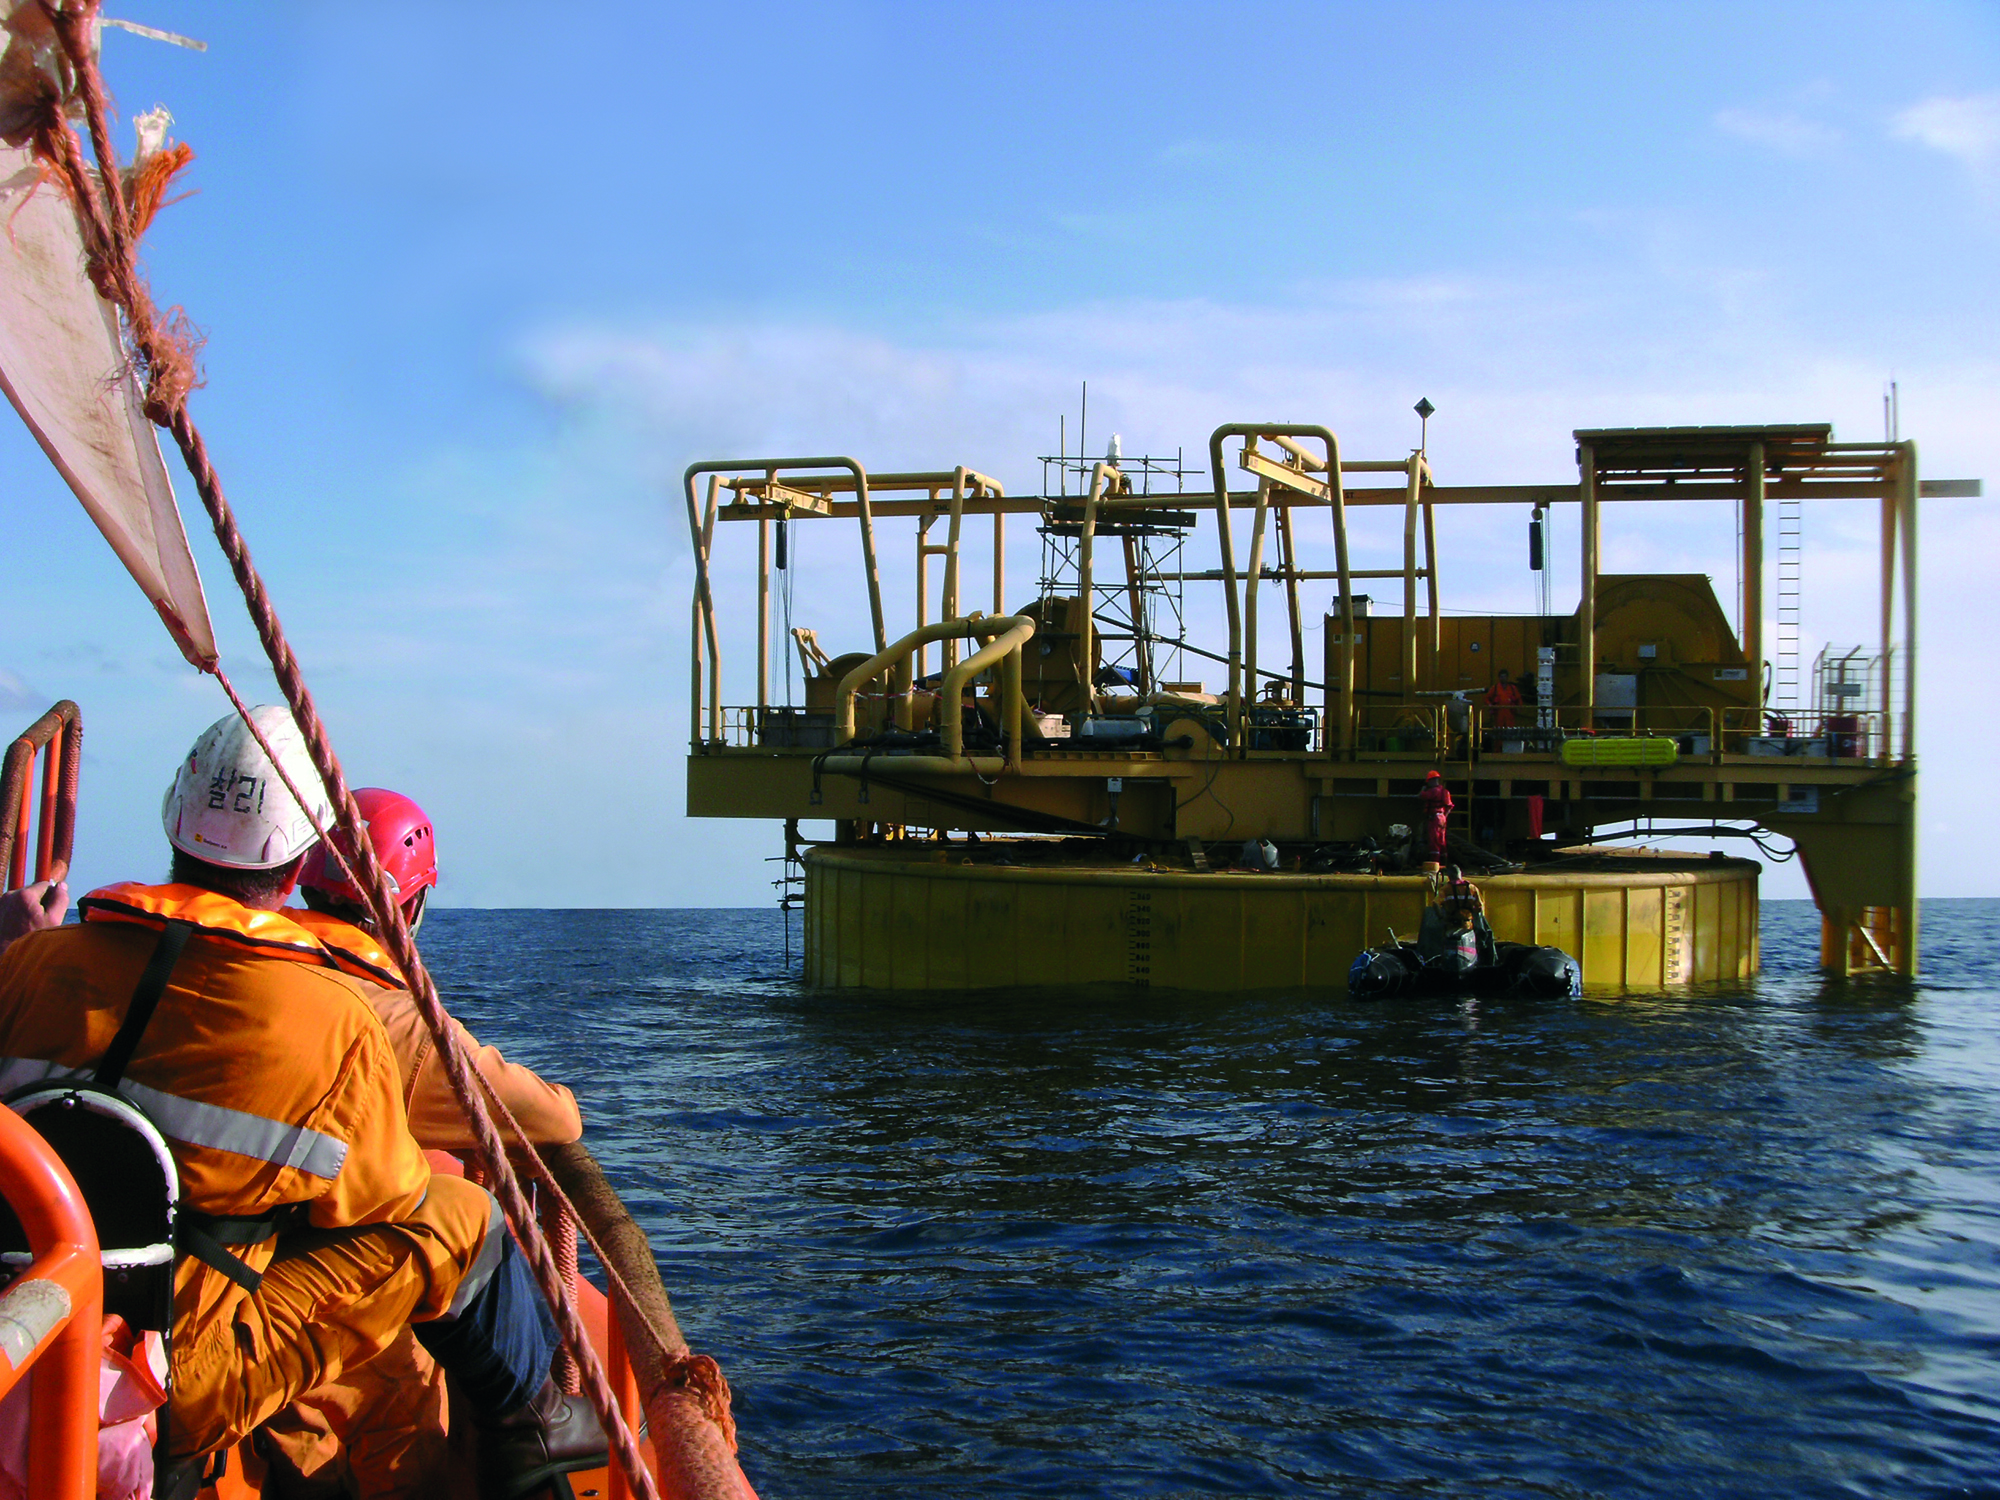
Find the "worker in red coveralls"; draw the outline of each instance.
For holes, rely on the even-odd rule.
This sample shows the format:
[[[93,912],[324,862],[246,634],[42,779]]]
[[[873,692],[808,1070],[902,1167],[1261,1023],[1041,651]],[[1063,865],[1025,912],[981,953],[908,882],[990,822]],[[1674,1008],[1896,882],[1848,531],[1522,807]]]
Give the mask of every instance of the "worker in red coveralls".
[[[1509,672],[1504,668],[1499,671],[1497,681],[1488,690],[1485,696],[1486,704],[1493,710],[1491,724],[1498,728],[1514,728],[1517,722],[1514,709],[1524,702],[1520,690],[1511,680]]]
[[[1423,865],[1434,869],[1442,864],[1446,852],[1448,815],[1455,804],[1438,771],[1434,769],[1427,773],[1423,787],[1419,794],[1420,812],[1416,832],[1417,852]]]

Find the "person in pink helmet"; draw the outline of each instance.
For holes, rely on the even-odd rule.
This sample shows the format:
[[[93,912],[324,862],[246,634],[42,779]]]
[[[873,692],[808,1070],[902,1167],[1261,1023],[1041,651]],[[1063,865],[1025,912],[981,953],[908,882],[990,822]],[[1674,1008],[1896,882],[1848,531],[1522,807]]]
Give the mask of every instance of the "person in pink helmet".
[[[444,1373],[408,1329],[377,1359],[301,1396],[261,1427],[256,1443],[284,1500],[312,1500],[357,1492],[384,1500],[417,1500],[450,1488]],[[477,1143],[440,1064],[431,1032],[342,865],[322,843],[308,855],[298,881],[308,909],[286,913],[316,936],[341,970],[356,980],[387,1032],[396,1059],[411,1135],[429,1152],[468,1153]],[[433,824],[409,797],[377,787],[354,792],[371,842],[412,930],[420,925],[438,876]],[[453,1019],[453,1035],[544,1156],[583,1152],[581,1114],[572,1091],[506,1059]]]
[[[308,909],[297,918],[321,939],[345,970],[367,984],[369,1000],[386,1027],[401,1067],[411,1132],[426,1149],[467,1152],[477,1144],[437,1059],[431,1035],[395,964],[381,944],[362,897],[323,843],[311,851],[298,881]],[[439,881],[432,821],[411,798],[381,788],[362,788],[354,792],[376,854],[395,886],[398,902],[413,931],[423,922],[429,891]],[[531,1069],[507,1062],[497,1048],[482,1046],[461,1024],[452,1022],[459,1040],[538,1147],[578,1142],[583,1134],[580,1113],[571,1089],[544,1081]]]

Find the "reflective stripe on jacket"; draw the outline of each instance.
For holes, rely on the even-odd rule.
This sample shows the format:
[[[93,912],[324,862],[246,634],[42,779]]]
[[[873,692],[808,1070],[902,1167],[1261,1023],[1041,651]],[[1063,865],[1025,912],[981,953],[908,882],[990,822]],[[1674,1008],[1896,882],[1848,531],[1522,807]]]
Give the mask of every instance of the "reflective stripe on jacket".
[[[360,988],[383,1023],[396,1054],[403,1083],[403,1100],[412,1133],[423,1147],[453,1151],[469,1150],[477,1144],[437,1057],[432,1035],[392,959],[370,933],[329,914],[307,911],[286,912],[320,941],[341,969],[362,981]],[[455,1018],[451,1024],[459,1040],[535,1145],[566,1144],[581,1139],[582,1123],[576,1099],[569,1088],[547,1082],[530,1068],[508,1062],[497,1048],[483,1045]],[[504,1123],[497,1121],[504,1139],[509,1134]]]
[[[394,1050],[356,980],[338,971],[318,938],[282,913],[255,910],[195,886],[127,884],[95,892],[81,903],[82,923],[30,934],[0,954],[0,1082],[10,1088],[34,1078],[88,1073],[111,1042],[167,919],[187,920],[196,929],[119,1086],[170,1139],[187,1206],[210,1215],[261,1217],[284,1205],[304,1203],[317,1229],[399,1221],[423,1202],[431,1172],[405,1122]],[[190,1256],[180,1265],[176,1320],[206,1316],[237,1291],[234,1284]],[[239,1251],[254,1271],[269,1264],[275,1240]]]

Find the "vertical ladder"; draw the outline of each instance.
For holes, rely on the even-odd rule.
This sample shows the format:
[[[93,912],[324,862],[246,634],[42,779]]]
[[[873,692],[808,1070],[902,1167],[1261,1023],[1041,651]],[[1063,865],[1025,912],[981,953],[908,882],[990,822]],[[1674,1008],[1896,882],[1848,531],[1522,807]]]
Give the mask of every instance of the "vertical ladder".
[[[1774,696],[1777,708],[1791,718],[1798,712],[1800,687],[1800,625],[1802,538],[1802,500],[1795,495],[1779,501],[1777,535],[1776,622],[1777,636],[1775,660]]]

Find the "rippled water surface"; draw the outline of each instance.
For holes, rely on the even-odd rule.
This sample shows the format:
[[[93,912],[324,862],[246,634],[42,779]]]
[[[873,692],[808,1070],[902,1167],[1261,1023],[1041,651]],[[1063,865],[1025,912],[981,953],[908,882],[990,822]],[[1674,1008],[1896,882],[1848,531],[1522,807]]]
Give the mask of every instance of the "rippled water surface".
[[[2000,901],[1926,902],[1923,980],[1830,983],[1813,972],[1818,919],[1801,903],[1765,906],[1765,974],[1755,985],[1644,1000],[1370,1006],[1308,993],[1229,998],[1126,994],[851,997],[809,994],[785,979],[783,929],[775,912],[437,912],[424,938],[449,1000],[477,1033],[578,1090],[595,1148],[653,1238],[690,1339],[721,1359],[735,1385],[745,1467],[765,1498],[877,1494],[1665,1496],[2000,1496]]]

